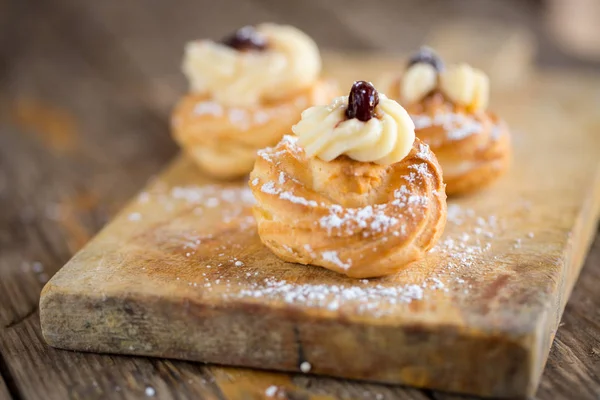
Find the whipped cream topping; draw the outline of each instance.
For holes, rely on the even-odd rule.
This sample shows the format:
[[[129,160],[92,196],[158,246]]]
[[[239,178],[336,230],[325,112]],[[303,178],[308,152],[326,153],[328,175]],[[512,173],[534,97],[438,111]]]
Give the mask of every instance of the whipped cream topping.
[[[413,103],[422,99],[431,92],[436,89],[438,81],[438,71],[431,64],[419,62],[409,67],[400,83],[400,94],[403,101],[407,103]]]
[[[478,111],[483,110],[487,107],[489,98],[489,78],[480,70],[463,63],[449,67],[448,70],[440,75],[440,88],[444,94],[456,103],[464,106],[470,111]]]
[[[456,104],[464,106],[469,112],[475,112],[486,109],[489,101],[489,80],[485,73],[464,63],[453,65],[444,71],[438,64],[442,61],[429,49],[421,58],[417,57],[415,62],[410,65],[400,81],[400,98],[406,104],[412,104],[420,101],[433,91],[439,90],[449,99]]]
[[[414,124],[406,110],[396,102],[380,94],[379,103],[375,110],[376,117],[364,122],[355,118],[347,119],[345,115],[345,111],[348,105],[348,96],[342,96],[335,99],[330,105],[311,107],[303,112],[301,120],[291,129],[299,138],[298,143],[303,146],[308,157],[317,157],[325,161],[330,161],[341,155],[345,155],[356,161],[367,162],[372,162],[383,165],[388,165],[398,162],[408,155],[415,139]]]
[[[196,93],[207,94],[220,104],[228,106],[249,106],[265,101],[271,101],[284,98],[311,85],[318,78],[321,68],[321,59],[316,43],[303,32],[291,26],[271,24],[261,24],[256,27],[256,32],[266,38],[267,48],[261,51],[239,51],[226,45],[208,40],[193,41],[186,45],[183,63],[183,70],[190,83],[190,90]]]

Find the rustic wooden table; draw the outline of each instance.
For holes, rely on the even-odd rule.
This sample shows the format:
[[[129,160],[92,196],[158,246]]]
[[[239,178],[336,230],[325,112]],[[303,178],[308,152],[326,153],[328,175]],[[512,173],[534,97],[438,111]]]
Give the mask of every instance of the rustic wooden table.
[[[419,43],[431,25],[452,15],[470,15],[474,18],[490,18],[535,28],[536,2],[440,2],[403,4],[382,0],[372,3],[312,0],[294,3],[271,0],[219,1],[143,2],[81,2],[65,0],[13,1],[1,0],[0,13],[0,399],[125,398],[263,398],[268,387],[276,384],[284,397],[295,399],[348,398],[382,399],[387,398],[438,399],[459,397],[436,392],[323,378],[245,370],[178,361],[77,353],[48,348],[41,337],[37,308],[40,290],[46,281],[109,220],[128,199],[178,151],[169,136],[168,121],[171,106],[186,87],[178,68],[183,43],[191,38],[207,36],[218,37],[243,24],[269,20],[288,22],[306,29],[323,47],[351,50],[406,51]],[[600,241],[598,236],[563,316],[537,396],[541,399],[575,398],[596,400],[600,392]],[[561,60],[550,50],[542,54],[542,60]]]

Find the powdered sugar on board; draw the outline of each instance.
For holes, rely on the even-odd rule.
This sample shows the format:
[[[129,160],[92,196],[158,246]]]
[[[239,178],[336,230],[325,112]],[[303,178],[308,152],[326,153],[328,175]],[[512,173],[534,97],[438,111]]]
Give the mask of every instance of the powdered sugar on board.
[[[223,185],[215,184],[202,186],[192,185],[186,185],[170,187],[163,183],[157,182],[151,190],[140,193],[134,205],[134,210],[126,214],[130,226],[136,226],[140,229],[147,229],[147,225],[152,222],[160,222],[166,219],[174,222],[179,218],[188,221],[190,226],[204,228],[208,216],[219,222],[221,226],[232,225],[241,231],[255,227],[255,221],[251,213],[251,208],[255,201],[251,191],[246,185],[239,184],[231,185]],[[153,234],[165,244],[182,245],[182,250],[187,257],[194,256],[196,247],[201,244],[203,239],[211,238],[213,232],[206,232],[206,229],[180,229],[179,232],[165,232],[161,230],[154,230]],[[193,222],[197,219],[205,223]],[[187,210],[184,214],[181,210]]]
[[[250,283],[249,288],[245,288],[236,293],[231,293],[232,298],[262,299],[280,299],[289,304],[312,308],[324,308],[331,311],[335,311],[342,308],[353,307],[360,313],[367,312],[377,315],[382,312],[382,307],[409,303],[414,300],[419,300],[423,298],[423,288],[416,284],[402,285],[388,285],[380,284],[370,285],[368,280],[359,281],[354,285],[351,280],[343,284],[317,283],[296,283],[271,277],[265,279],[261,282]]]
[[[153,189],[139,195],[138,200],[126,216],[136,215],[128,222],[137,229],[151,217],[145,210],[151,204],[158,207],[165,215],[160,220],[177,221],[183,207],[193,212],[184,214],[188,229],[182,229],[180,224],[169,224],[154,233],[153,240],[169,252],[169,259],[156,264],[146,264],[141,268],[149,273],[167,263],[171,269],[184,268],[188,271],[174,278],[175,283],[191,290],[201,291],[204,296],[217,296],[223,301],[254,303],[284,303],[291,307],[312,308],[377,316],[395,315],[412,302],[445,296],[470,295],[477,287],[477,276],[487,268],[486,263],[493,253],[496,237],[505,237],[506,225],[492,214],[478,215],[470,208],[454,203],[449,204],[446,232],[427,257],[393,276],[369,280],[356,280],[315,267],[282,263],[260,243],[250,209],[255,201],[245,183],[198,186],[188,185],[170,187],[158,185]],[[361,216],[354,219],[365,224],[374,224],[371,229],[398,229],[402,224],[398,216],[377,217],[378,207],[360,209]],[[402,207],[421,204],[428,200],[412,194],[406,185],[401,185],[394,194],[394,200]],[[343,268],[351,267],[351,260],[341,259],[336,251],[318,251],[305,244],[308,251]],[[254,181],[249,183],[279,196],[284,193],[276,184],[285,185],[291,178],[280,174],[275,182],[261,183]],[[344,229],[344,217],[335,213],[336,207],[331,205],[333,212],[324,223],[334,229]],[[536,237],[532,232],[521,238],[511,238],[516,252]],[[424,172],[419,170],[421,166],[417,164],[413,168],[415,177],[407,176],[407,182]],[[303,272],[308,268],[319,269],[319,274]],[[219,234],[218,227],[229,226],[225,234]],[[204,226],[209,214],[212,226]]]

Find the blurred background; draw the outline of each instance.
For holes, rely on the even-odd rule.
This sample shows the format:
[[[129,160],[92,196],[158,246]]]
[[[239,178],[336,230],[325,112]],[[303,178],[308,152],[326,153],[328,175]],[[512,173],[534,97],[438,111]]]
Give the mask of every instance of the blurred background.
[[[183,44],[194,38],[221,38],[243,25],[269,21],[292,24],[304,30],[316,40],[322,49],[355,52],[372,51],[390,54],[405,54],[423,43],[429,43],[446,51],[449,46],[457,58],[479,52],[482,65],[484,69],[496,66],[486,55],[509,55],[501,58],[502,68],[509,68],[512,74],[518,74],[527,60],[534,59],[538,65],[550,67],[580,67],[600,70],[600,2],[596,0],[403,0],[316,0],[294,1],[264,0],[186,0],[174,2],[159,0],[130,1],[2,0],[0,16],[0,46],[3,73],[26,75],[21,65],[6,62],[17,54],[26,63],[35,62],[40,69],[76,69],[77,62],[92,64],[119,75],[132,74],[137,80],[152,79],[154,83],[146,89],[159,93],[172,104],[175,90],[183,90],[185,84],[179,70]],[[74,52],[80,56],[78,60],[69,59]]]
[[[30,97],[49,92],[57,98],[56,90],[69,91],[68,97],[78,99],[75,110],[84,120],[94,99],[90,92],[94,82],[118,86],[126,97],[137,96],[149,107],[165,115],[187,86],[179,69],[184,43],[195,38],[221,38],[244,25],[268,21],[292,24],[304,30],[315,39],[323,51],[372,52],[403,56],[425,43],[439,49],[449,61],[468,61],[490,73],[494,91],[508,89],[526,77],[532,62],[543,68],[574,68],[600,72],[600,1],[596,0],[373,0],[314,0],[292,1],[268,0],[181,0],[174,2],[159,0],[130,1],[18,0],[0,0],[0,76],[4,97]],[[56,87],[69,85],[70,89]]]

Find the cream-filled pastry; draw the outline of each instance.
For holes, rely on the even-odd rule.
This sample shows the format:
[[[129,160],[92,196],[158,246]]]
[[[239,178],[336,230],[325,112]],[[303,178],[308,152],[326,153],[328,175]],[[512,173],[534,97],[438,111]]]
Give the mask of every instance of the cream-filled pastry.
[[[336,98],[330,105],[312,107],[303,112],[301,120],[292,127],[295,136],[286,136],[274,147],[261,150],[250,178],[250,186],[257,201],[254,212],[261,241],[280,258],[286,261],[320,266],[356,278],[376,277],[392,274],[424,256],[440,237],[446,222],[446,198],[441,169],[429,147],[415,138],[414,125],[407,112],[396,102],[377,92],[371,84],[361,81],[354,84],[349,95]]]
[[[191,42],[186,45],[183,63],[183,70],[189,82],[189,93],[177,104],[172,117],[172,129],[175,139],[194,159],[201,168],[217,178],[233,178],[246,175],[253,167],[257,149],[276,144],[298,118],[303,109],[311,105],[328,103],[335,94],[335,85],[320,79],[321,59],[317,46],[311,38],[294,27],[274,24],[262,24],[255,27],[244,27],[221,42],[202,40]]]
[[[489,80],[485,73],[464,63],[445,67],[441,59],[430,48],[423,48],[409,60],[408,67],[403,76],[395,80],[387,89],[390,96],[398,100],[406,108],[414,122],[417,137],[429,145],[438,158],[444,174],[444,180],[447,186],[446,191],[449,195],[463,193],[476,190],[492,182],[507,170],[510,159],[510,135],[506,124],[487,109],[489,97]]]

